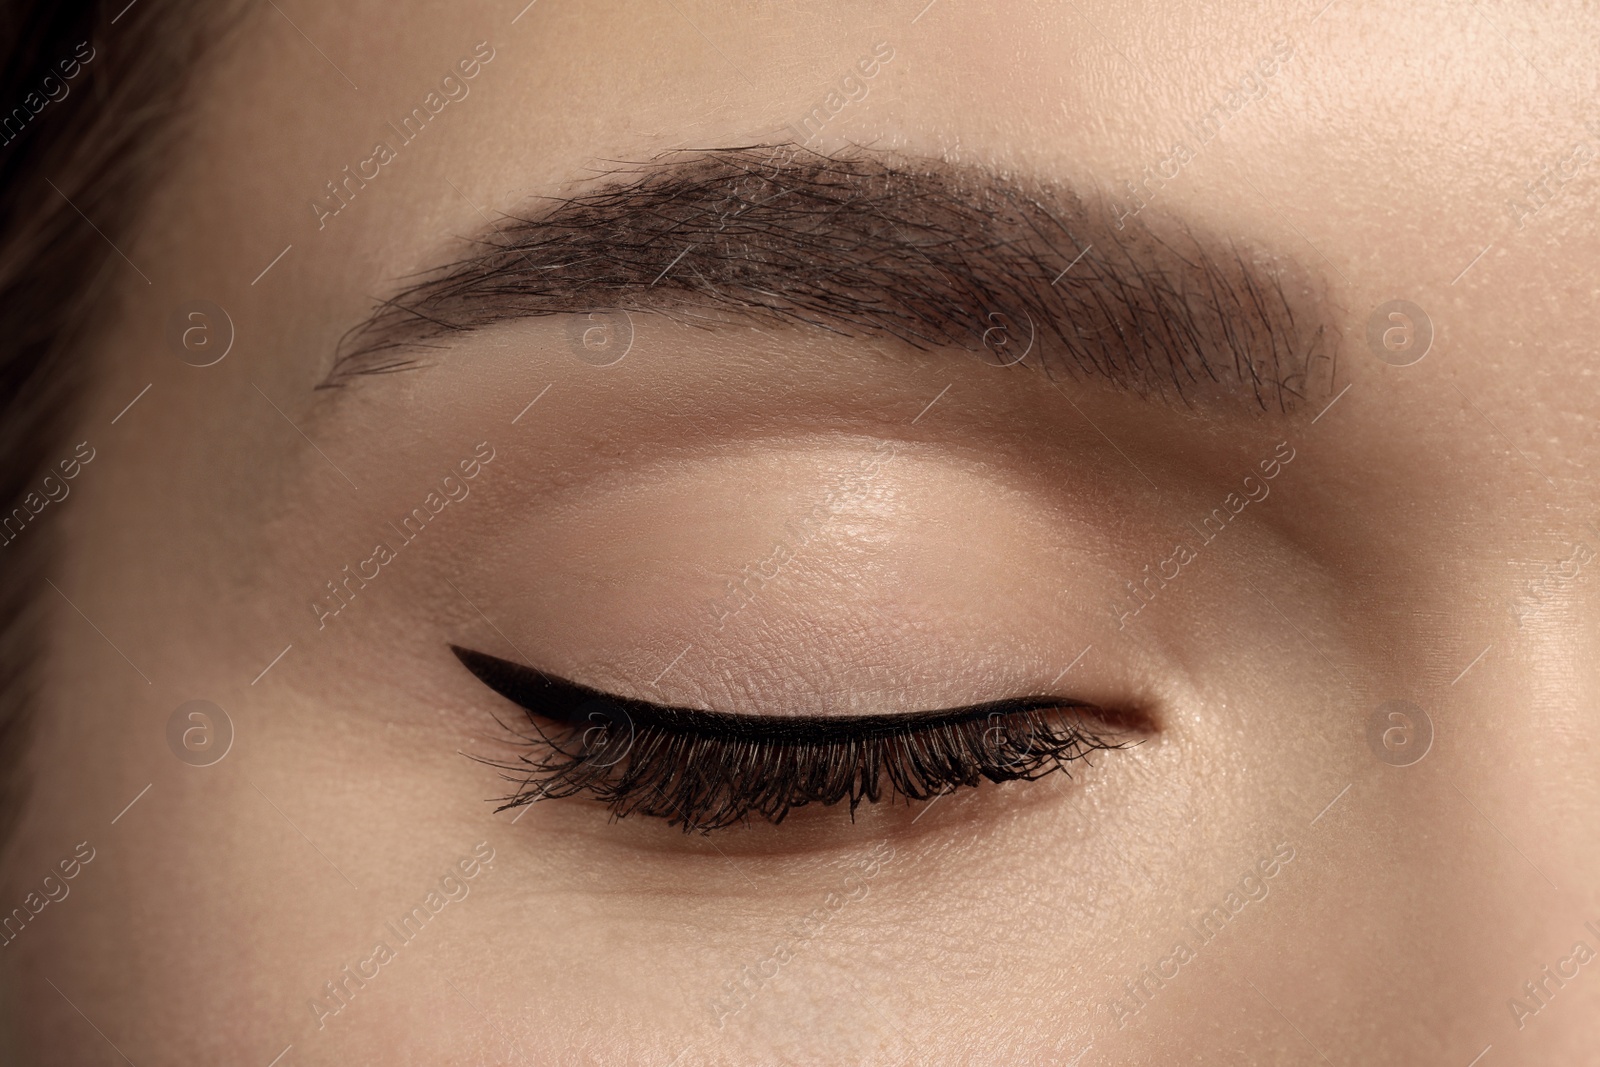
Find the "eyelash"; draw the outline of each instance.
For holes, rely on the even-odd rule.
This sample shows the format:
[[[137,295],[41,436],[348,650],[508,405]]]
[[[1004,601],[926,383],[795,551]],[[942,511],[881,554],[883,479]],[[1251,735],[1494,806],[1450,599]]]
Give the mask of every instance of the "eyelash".
[[[858,805],[900,798],[915,802],[988,781],[1035,780],[1095,753],[1129,746],[1113,726],[1089,727],[1086,717],[1116,718],[1088,704],[1053,698],[1019,698],[942,711],[840,718],[776,718],[693,711],[611,696],[472,650],[450,646],[463,665],[490,688],[525,708],[532,732],[507,726],[524,750],[512,761],[484,760],[519,786],[495,810],[519,807],[544,799],[584,796],[606,803],[615,819],[635,815],[664,819],[686,831],[710,832],[746,822],[753,814],[779,824],[795,807],[848,803],[852,818]]]

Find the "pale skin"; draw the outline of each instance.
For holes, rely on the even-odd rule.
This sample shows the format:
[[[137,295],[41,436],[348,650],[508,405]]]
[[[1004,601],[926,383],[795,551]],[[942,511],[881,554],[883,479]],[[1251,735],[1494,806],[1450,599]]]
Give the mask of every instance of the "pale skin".
[[[146,216],[109,323],[78,429],[97,454],[35,531],[62,543],[39,715],[32,799],[7,860],[7,910],[86,841],[95,856],[2,952],[8,1048],[32,1064],[199,1061],[300,1063],[1441,1063],[1586,1063],[1600,1012],[1600,935],[1596,709],[1600,707],[1600,581],[1580,546],[1600,551],[1596,182],[1573,148],[1593,145],[1592,10],[1386,4],[1072,5],[995,11],[953,0],[897,6],[542,2],[535,5],[406,2],[312,5],[261,6],[197,79],[191,125]],[[612,160],[781,140],[881,41],[894,55],[812,142],[828,152],[866,145],[1120,195],[1283,41],[1292,53],[1156,193],[1147,208],[1270,251],[1321,280],[1339,337],[1335,388],[1287,416],[1183,414],[1106,388],[796,328],[698,330],[639,315],[632,350],[609,368],[576,359],[565,319],[518,322],[450,340],[428,367],[316,393],[341,336],[399,283],[490,220],[575,188]],[[749,713],[916,711],[1039,690],[1150,709],[1158,730],[1065,776],[963,791],[928,804],[818,810],[700,837],[574,798],[493,815],[506,783],[464,754],[503,756],[505,705],[454,662],[456,642],[642,698]],[[482,41],[494,54],[421,136],[322,226],[309,201]],[[1283,443],[1294,458],[1125,625],[1108,606]],[[484,441],[494,458],[334,617],[310,605]],[[199,297],[227,308],[238,337],[220,364],[186,367],[161,336],[173,307]],[[193,698],[225,708],[236,736],[220,763],[189,767],[168,748],[168,718]],[[1392,367],[1367,346],[1368,316],[1392,298],[1424,308],[1435,338],[1420,363]],[[1434,736],[1420,763],[1391,767],[1368,744],[1368,721],[1388,699],[1422,707]],[[720,626],[719,597],[823,499],[830,518]],[[454,895],[409,944],[387,930],[452,872]],[[324,995],[346,966],[374,974],[342,1002]],[[1217,903],[1229,912],[1205,937],[1192,926]]]

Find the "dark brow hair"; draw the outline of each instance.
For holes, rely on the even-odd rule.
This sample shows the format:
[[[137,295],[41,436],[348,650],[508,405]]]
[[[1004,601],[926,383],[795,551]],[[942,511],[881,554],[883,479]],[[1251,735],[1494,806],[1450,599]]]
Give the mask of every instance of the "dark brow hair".
[[[111,245],[128,242],[158,161],[177,129],[174,118],[196,59],[239,5],[226,3],[42,0],[5,3],[0,13],[0,270],[0,499],[8,516],[62,452],[62,440],[87,377],[90,343],[104,326],[122,265]],[[0,762],[0,841],[14,828],[25,796],[19,768],[37,691],[50,589],[42,577],[54,555],[54,537],[31,528],[0,549]]]
[[[1317,283],[1297,264],[1166,220],[1123,226],[1074,191],[971,168],[857,150],[837,157],[786,144],[675,153],[610,172],[591,191],[547,201],[540,211],[512,218],[476,236],[448,264],[414,277],[343,340],[328,384],[415,366],[450,336],[516,318],[601,310],[654,311],[709,329],[734,321],[805,325],[852,337],[886,336],[923,350],[954,348],[981,352],[1005,335],[1015,353],[1030,338],[1045,369],[1101,378],[1139,393],[1187,402],[1202,383],[1210,393],[1231,391],[1262,410],[1285,410],[1332,383],[1334,346]]]

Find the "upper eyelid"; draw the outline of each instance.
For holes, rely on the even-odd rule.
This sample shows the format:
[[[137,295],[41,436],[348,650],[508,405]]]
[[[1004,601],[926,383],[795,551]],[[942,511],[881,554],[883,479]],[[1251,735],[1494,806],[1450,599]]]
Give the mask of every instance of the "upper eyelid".
[[[437,348],[444,337],[512,319],[617,308],[660,312],[704,325],[749,318],[813,326],[847,336],[890,336],[919,348],[983,348],[996,320],[1038,325],[1046,364],[1142,393],[1189,404],[1196,383],[1217,383],[1233,402],[1268,411],[1291,410],[1300,398],[1332,389],[1335,332],[1319,281],[1287,257],[1268,258],[1169,221],[1118,229],[1105,214],[1069,192],[1036,187],[977,168],[859,156],[845,159],[804,152],[772,167],[773,145],[670,156],[611,177],[594,192],[557,201],[544,212],[511,220],[477,237],[466,254],[415,281],[347,334],[326,385],[414,364],[418,347]]]
[[[834,740],[851,740],[1042,710],[1071,710],[1089,714],[1099,710],[1088,702],[1045,696],[1015,697],[959,707],[915,712],[804,718],[740,714],[683,708],[609,694],[545,674],[535,668],[451,644],[451,651],[476,678],[513,703],[565,725],[580,726],[587,724],[586,707],[602,705],[648,725],[675,731],[712,734],[727,739],[780,742],[802,736],[806,742],[824,743]]]
[[[1103,751],[1125,748],[1135,741],[1103,733],[1055,713],[1080,707],[1074,702],[1032,697],[927,715],[863,716],[826,720],[700,712],[617,698],[549,677],[533,668],[452,645],[452,651],[481,682],[527,709],[530,718],[546,717],[567,728],[553,736],[536,726],[536,735],[511,731],[525,748],[513,761],[481,760],[519,787],[500,799],[499,811],[543,800],[582,796],[605,803],[614,819],[638,814],[706,833],[759,817],[778,824],[797,808],[847,804],[852,820],[859,805],[887,800],[926,801],[957,788],[1041,778]],[[626,710],[630,705],[642,717],[636,723]],[[1012,707],[1004,716],[992,708]]]

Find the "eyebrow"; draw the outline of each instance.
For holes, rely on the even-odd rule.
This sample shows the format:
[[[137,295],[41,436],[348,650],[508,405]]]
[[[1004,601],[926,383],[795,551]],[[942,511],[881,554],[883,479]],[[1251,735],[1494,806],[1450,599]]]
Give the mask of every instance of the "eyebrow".
[[[1054,377],[1096,378],[1140,395],[1195,406],[1219,396],[1267,412],[1285,412],[1332,387],[1337,336],[1325,298],[1326,284],[1291,258],[1205,233],[1169,216],[1138,216],[1060,185],[964,166],[857,150],[833,156],[794,145],[758,145],[672,153],[603,173],[573,195],[543,198],[538,210],[511,216],[467,239],[444,264],[413,275],[342,340],[324,387],[425,365],[458,335],[523,318],[611,311],[658,313],[705,329],[772,324],[825,330],[846,338],[891,338],[917,350],[954,349],[1031,365]]]

